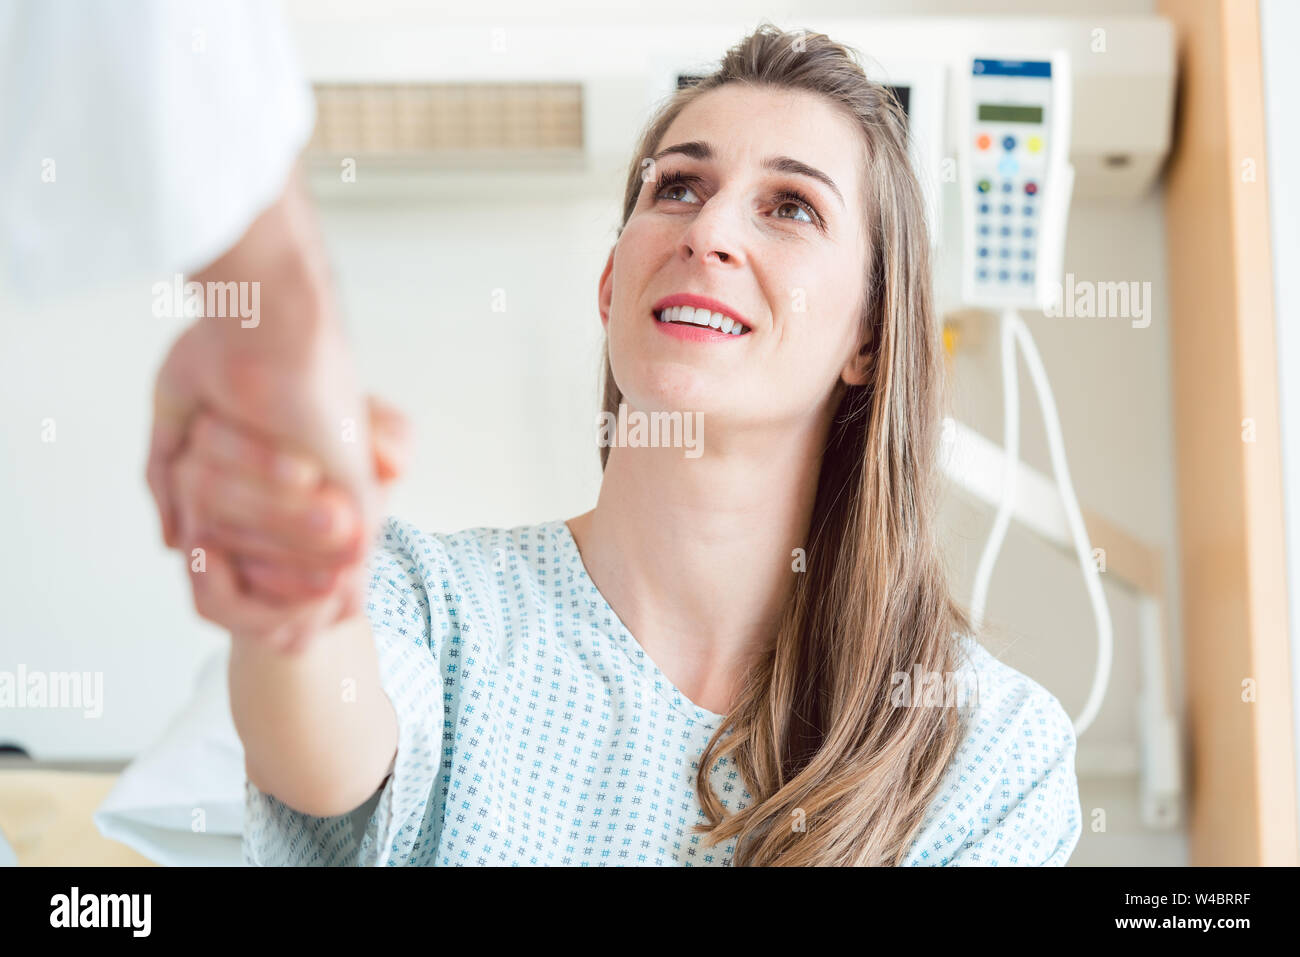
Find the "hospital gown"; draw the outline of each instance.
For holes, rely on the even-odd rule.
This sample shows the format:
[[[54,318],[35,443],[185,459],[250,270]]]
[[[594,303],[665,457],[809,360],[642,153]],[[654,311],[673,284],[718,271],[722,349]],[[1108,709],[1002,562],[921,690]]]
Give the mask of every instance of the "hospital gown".
[[[706,821],[695,793],[699,757],[723,716],[697,706],[674,687],[618,618],[587,574],[575,541],[563,520],[513,528],[476,528],[440,535],[390,517],[371,554],[367,609],[379,655],[382,683],[399,717],[399,742],[391,774],[369,801],[349,814],[325,818],[300,813],[246,781],[243,861],[252,865],[731,866],[735,838],[709,848],[690,825]],[[965,736],[906,854],[907,865],[1064,866],[1082,833],[1072,723],[1054,696],[968,638],[959,638],[965,651],[962,675],[979,681]],[[729,813],[753,801],[733,763],[724,756],[710,768],[710,784]]]

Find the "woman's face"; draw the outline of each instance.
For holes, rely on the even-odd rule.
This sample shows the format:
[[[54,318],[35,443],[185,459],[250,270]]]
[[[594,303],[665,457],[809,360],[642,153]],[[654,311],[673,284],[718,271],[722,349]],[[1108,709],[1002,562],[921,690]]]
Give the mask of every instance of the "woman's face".
[[[701,96],[682,111],[667,130],[643,179],[639,198],[600,279],[600,310],[608,331],[611,368],[628,404],[640,410],[698,412],[730,426],[807,425],[832,411],[828,403],[839,381],[862,385],[869,372],[860,353],[860,309],[867,253],[862,190],[862,135],[853,122],[816,94],[729,84]],[[693,294],[716,300],[749,328],[743,335],[705,332],[702,327],[664,324],[655,315],[662,300],[676,294]]]

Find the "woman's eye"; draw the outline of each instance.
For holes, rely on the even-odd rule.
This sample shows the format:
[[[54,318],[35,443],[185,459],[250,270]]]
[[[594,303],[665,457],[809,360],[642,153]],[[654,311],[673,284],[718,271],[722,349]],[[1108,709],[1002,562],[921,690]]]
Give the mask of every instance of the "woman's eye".
[[[814,221],[803,206],[796,202],[787,200],[781,203],[777,208],[778,214],[778,218],[795,218],[797,217],[785,216],[780,215],[780,209],[790,208],[802,215],[803,221],[811,223]]]
[[[676,201],[689,201],[684,198],[679,198],[668,194],[681,190],[688,194],[694,195],[692,190],[687,185],[680,183],[667,185],[658,195],[661,198],[670,199]]]

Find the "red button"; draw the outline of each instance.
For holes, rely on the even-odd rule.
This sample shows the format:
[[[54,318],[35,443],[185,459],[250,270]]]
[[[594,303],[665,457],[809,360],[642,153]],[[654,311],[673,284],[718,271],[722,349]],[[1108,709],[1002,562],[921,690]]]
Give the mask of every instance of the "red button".
[[[978,149],[985,150],[989,148],[991,144],[991,138],[986,134],[982,134],[977,137],[976,142]]]
[[[1035,195],[1037,191],[1037,187],[1036,183],[1032,181],[1026,182],[1024,188],[1027,195]]]

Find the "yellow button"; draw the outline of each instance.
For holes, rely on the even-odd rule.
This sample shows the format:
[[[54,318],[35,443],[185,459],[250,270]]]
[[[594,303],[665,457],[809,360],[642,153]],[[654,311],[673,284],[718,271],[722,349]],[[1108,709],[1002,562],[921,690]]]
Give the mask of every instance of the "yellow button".
[[[1036,153],[1040,151],[1042,147],[1042,140],[1037,136],[1030,136],[1027,140],[1026,145],[1028,150],[1032,153]]]

